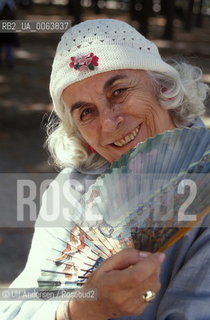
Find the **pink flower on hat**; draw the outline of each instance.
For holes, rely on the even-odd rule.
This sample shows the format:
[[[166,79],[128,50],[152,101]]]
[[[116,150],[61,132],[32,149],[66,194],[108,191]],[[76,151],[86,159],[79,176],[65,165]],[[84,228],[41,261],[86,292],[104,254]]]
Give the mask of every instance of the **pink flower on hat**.
[[[71,59],[70,65],[69,63],[70,68],[74,68],[75,70],[82,71],[94,70],[97,65],[98,67],[98,62],[99,58],[93,53],[88,53],[90,54],[84,55],[78,58],[74,57],[69,58]]]

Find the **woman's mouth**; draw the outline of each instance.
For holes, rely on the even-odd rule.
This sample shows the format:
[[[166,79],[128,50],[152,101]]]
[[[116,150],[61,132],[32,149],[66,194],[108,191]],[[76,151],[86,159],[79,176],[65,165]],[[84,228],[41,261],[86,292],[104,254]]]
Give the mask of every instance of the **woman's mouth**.
[[[127,144],[133,140],[134,140],[139,131],[141,125],[140,125],[137,127],[122,139],[114,142],[113,145],[120,147],[121,147]]]

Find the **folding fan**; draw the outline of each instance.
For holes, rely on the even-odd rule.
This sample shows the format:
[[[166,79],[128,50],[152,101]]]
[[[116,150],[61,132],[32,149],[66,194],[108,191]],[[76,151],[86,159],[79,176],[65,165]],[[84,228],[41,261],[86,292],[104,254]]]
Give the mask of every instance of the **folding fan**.
[[[81,202],[83,209],[83,220],[79,225],[71,221],[71,230],[65,229],[62,238],[57,239],[58,247],[53,249],[54,254],[47,261],[41,272],[38,282],[40,287],[55,288],[61,287],[76,288],[83,283],[88,276],[102,261],[126,247],[132,247],[153,252],[162,251],[179,239],[188,231],[202,220],[210,211],[210,131],[204,128],[185,128],[166,132],[139,144],[113,164],[104,174],[100,176],[84,195]]]

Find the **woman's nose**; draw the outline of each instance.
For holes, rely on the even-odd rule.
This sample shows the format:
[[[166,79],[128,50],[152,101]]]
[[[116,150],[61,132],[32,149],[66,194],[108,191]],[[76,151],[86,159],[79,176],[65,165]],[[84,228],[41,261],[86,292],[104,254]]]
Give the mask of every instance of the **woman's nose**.
[[[102,130],[105,132],[111,132],[117,129],[123,121],[123,117],[120,115],[118,114],[117,116],[113,110],[106,110],[101,117],[101,122]]]

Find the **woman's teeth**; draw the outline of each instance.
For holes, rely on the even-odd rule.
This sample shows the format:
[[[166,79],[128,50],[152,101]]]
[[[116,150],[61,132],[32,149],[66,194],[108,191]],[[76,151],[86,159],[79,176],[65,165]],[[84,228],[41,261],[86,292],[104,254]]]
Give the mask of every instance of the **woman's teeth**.
[[[133,130],[130,134],[126,136],[122,139],[113,143],[115,145],[120,147],[125,145],[131,141],[134,140],[134,139],[139,131],[139,126]]]

